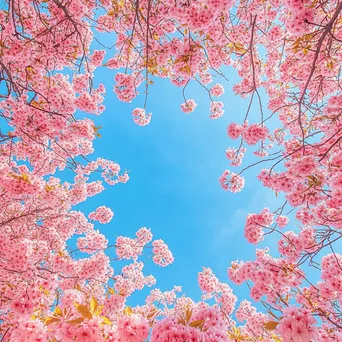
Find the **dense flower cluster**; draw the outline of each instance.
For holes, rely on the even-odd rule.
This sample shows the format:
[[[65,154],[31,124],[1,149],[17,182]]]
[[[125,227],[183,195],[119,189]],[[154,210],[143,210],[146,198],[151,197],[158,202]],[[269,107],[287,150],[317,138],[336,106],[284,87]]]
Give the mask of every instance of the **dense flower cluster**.
[[[317,329],[314,325],[316,322],[315,318],[312,317],[309,310],[305,309],[300,309],[294,306],[290,306],[283,310],[284,316],[280,323],[277,327],[277,329],[283,338],[283,342],[300,341],[308,341],[313,340],[317,337],[318,333]]]
[[[138,93],[136,89],[137,85],[142,82],[140,81],[138,77],[129,74],[117,73],[115,77],[116,84],[114,88],[114,90],[120,100],[126,102],[131,102],[138,94]]]
[[[266,229],[270,227],[273,222],[273,214],[269,212],[269,208],[265,208],[260,214],[248,214],[248,215],[246,219],[245,232],[245,236],[248,241],[255,244],[263,240],[263,229],[266,228]]]

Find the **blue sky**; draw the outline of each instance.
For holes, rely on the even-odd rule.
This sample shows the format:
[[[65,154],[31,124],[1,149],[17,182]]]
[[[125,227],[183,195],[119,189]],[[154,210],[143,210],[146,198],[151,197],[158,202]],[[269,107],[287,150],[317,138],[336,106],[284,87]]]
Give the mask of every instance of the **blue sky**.
[[[228,68],[227,75],[230,81],[216,80],[225,85],[226,93],[220,98],[225,104],[225,115],[217,120],[210,120],[209,115],[210,102],[205,91],[194,83],[187,87],[187,97],[195,99],[198,105],[195,111],[188,115],[181,112],[180,105],[183,101],[181,91],[167,80],[154,79],[155,83],[150,89],[147,111],[153,113],[150,125],[142,128],[133,123],[131,112],[134,108],[143,106],[144,98],[144,87],[140,88],[140,95],[130,104],[120,102],[112,91],[113,79],[116,71],[100,67],[95,74],[96,83],[104,83],[107,89],[105,104],[107,110],[99,117],[91,117],[101,129],[102,138],[95,140],[95,157],[101,156],[118,162],[123,169],[130,170],[130,181],[126,184],[107,188],[105,192],[89,200],[80,206],[86,214],[99,205],[107,205],[115,212],[115,216],[109,225],[97,225],[112,243],[117,235],[133,236],[142,225],[151,228],[155,238],[164,240],[169,246],[175,257],[174,264],[165,268],[156,267],[146,256],[147,264],[145,272],[154,274],[157,279],[157,286],[163,290],[169,290],[175,285],[181,285],[185,294],[199,300],[201,295],[197,285],[197,274],[203,267],[211,267],[220,280],[230,283],[240,300],[249,298],[247,286],[234,286],[227,277],[227,269],[231,261],[255,259],[255,246],[248,244],[243,236],[245,217],[249,212],[258,212],[267,206],[275,209],[276,202],[281,203],[272,191],[263,188],[257,179],[255,171],[251,170],[246,173],[246,185],[242,193],[234,194],[224,191],[220,186],[218,179],[225,168],[231,169],[225,154],[226,147],[234,146],[237,142],[230,140],[226,133],[227,125],[232,121],[242,122],[249,101],[234,95],[230,89],[238,80],[235,72]],[[259,119],[259,111],[256,105],[252,109],[251,121]],[[143,294],[138,294],[130,300],[137,303],[143,299]],[[246,165],[258,158],[247,154]]]

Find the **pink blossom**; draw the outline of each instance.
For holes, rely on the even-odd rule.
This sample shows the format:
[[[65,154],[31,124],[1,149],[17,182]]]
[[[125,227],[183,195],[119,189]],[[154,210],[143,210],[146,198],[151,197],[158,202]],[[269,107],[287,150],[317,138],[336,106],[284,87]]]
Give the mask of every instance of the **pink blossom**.
[[[145,126],[149,124],[150,123],[152,114],[151,113],[147,114],[146,115],[145,109],[137,108],[135,109],[134,109],[132,113],[134,122],[138,125],[141,126]]]
[[[210,90],[211,95],[217,97],[219,97],[223,95],[224,91],[224,87],[220,84],[215,84]]]
[[[228,127],[227,132],[228,136],[233,139],[236,139],[240,137],[240,136],[243,132],[243,127],[235,123],[231,123]]]
[[[225,170],[219,179],[222,188],[231,192],[239,192],[243,189],[245,182],[244,178],[238,175],[227,170]]]
[[[89,218],[92,220],[94,220],[98,221],[103,224],[105,224],[111,221],[111,220],[114,215],[114,214],[110,208],[103,206],[101,206],[97,208],[96,211],[89,214]]]
[[[197,105],[193,99],[190,99],[185,102],[186,103],[181,104],[181,109],[184,113],[188,114],[192,112],[193,112]]]
[[[317,336],[317,328],[313,325],[316,323],[316,319],[312,317],[310,311],[306,309],[301,309],[293,306],[289,306],[283,310],[284,317],[281,320],[277,327],[277,330],[282,338],[284,342],[297,341],[309,341]]]
[[[216,119],[222,116],[223,116],[224,112],[223,107],[224,106],[222,102],[212,102],[210,106],[211,115],[210,116],[211,119]]]
[[[131,316],[125,316],[121,318],[118,322],[118,328],[117,328],[119,340],[121,342],[140,342],[148,338],[149,328],[148,321],[143,317],[139,315],[133,315]]]
[[[289,220],[287,216],[281,215],[279,216],[275,219],[275,220],[277,224],[280,228],[283,228],[288,224]]]

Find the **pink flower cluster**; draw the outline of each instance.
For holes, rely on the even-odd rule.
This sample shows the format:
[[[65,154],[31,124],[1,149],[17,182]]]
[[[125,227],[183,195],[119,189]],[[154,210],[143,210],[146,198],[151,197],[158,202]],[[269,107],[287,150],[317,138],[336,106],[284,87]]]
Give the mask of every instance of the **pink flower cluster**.
[[[217,97],[219,97],[223,95],[224,93],[224,87],[220,84],[215,84],[215,85],[211,87],[210,92],[211,95]]]
[[[92,93],[84,92],[75,100],[75,104],[78,108],[79,109],[88,113],[91,113],[99,115],[100,114],[105,110],[105,106],[103,105],[102,104],[103,100],[103,96],[101,95],[104,91],[104,89],[100,88],[100,90],[93,90]]]
[[[108,242],[104,235],[102,234],[98,231],[92,231],[85,236],[87,237],[82,237],[78,239],[77,244],[77,246],[82,252],[91,254],[97,251],[101,250],[105,250],[107,247]]]
[[[121,170],[119,164],[102,158],[98,158],[95,162],[91,162],[85,169],[85,173],[89,173],[89,170],[96,171],[94,170],[102,169],[101,175],[106,182],[111,185],[114,185],[120,183],[126,183],[129,179],[128,173],[126,172],[122,175],[119,174],[120,170]]]
[[[133,120],[137,125],[141,126],[145,126],[149,124],[151,120],[152,115],[151,113],[147,114],[145,110],[146,109],[138,108],[137,108],[132,111]]]
[[[217,304],[219,304],[222,310],[230,315],[233,312],[237,299],[232,290],[227,284],[220,282],[218,278],[214,274],[210,268],[203,268],[203,271],[198,273],[198,283],[200,288],[203,293],[202,298],[205,300],[209,299],[214,298]]]
[[[138,94],[136,87],[141,83],[141,79],[137,76],[132,74],[132,75],[129,74],[117,73],[115,77],[116,84],[114,88],[114,92],[118,95],[119,100],[126,102],[131,102]]]
[[[223,108],[224,104],[221,102],[217,102],[213,101],[212,103],[211,101],[210,109],[211,113],[210,118],[213,119],[217,119],[223,116],[224,112]]]
[[[342,291],[342,271],[341,267],[342,259],[342,255],[337,253],[326,254],[322,259],[322,264],[321,262],[322,270],[322,276],[321,276],[330,292],[331,290],[331,296],[334,298],[340,298]]]
[[[282,255],[286,257],[290,260],[292,261],[296,261],[300,256],[300,255],[304,249],[304,242],[301,237],[296,234],[292,231],[286,231],[283,236],[283,238],[278,241],[278,249],[281,254]]]
[[[195,101],[192,99],[190,99],[185,102],[186,103],[181,104],[181,109],[184,113],[188,114],[194,111],[197,105]]]
[[[226,156],[230,161],[231,159],[230,165],[233,166],[239,166],[242,164],[243,158],[247,149],[245,148],[241,148],[237,150],[238,149],[232,148],[228,148],[226,151]]]
[[[243,131],[242,136],[246,143],[250,145],[254,145],[261,140],[265,140],[268,134],[268,130],[265,126],[257,124],[251,124]]]
[[[130,316],[124,316],[118,320],[117,331],[117,338],[114,339],[114,341],[119,342],[141,342],[147,339],[150,329],[148,320],[144,317],[140,315],[135,314]]]
[[[109,208],[105,206],[100,206],[94,211],[96,212],[91,212],[88,216],[91,220],[98,221],[103,224],[109,223],[113,217],[114,215],[113,211]]]
[[[73,77],[72,84],[74,91],[78,93],[82,93],[86,91],[89,87],[91,79],[91,76],[88,74],[78,74]]]
[[[210,307],[202,302],[197,304],[182,302],[180,299],[176,304],[174,312],[167,317],[156,323],[152,331],[151,342],[167,342],[171,341],[175,342],[194,341],[212,341],[229,342],[227,335],[224,331],[227,327],[226,323],[223,319],[218,307]],[[189,307],[186,309],[183,307]]]
[[[244,235],[247,240],[251,243],[256,244],[262,241],[264,234],[263,229],[269,229],[273,222],[273,217],[274,215],[270,212],[268,208],[264,208],[260,214],[248,214],[246,220]]]
[[[200,76],[199,74],[201,81],[201,83],[205,85],[210,84],[212,82],[212,78],[211,74],[207,73],[200,73]]]
[[[298,37],[304,34],[307,26],[306,21],[313,22],[315,17],[315,13],[314,9],[309,6],[305,7],[305,2],[298,1],[294,0],[290,0],[286,2],[286,6],[291,14],[287,20],[287,24],[286,26],[289,32]]]
[[[152,275],[146,276],[143,273],[144,263],[135,261],[134,262],[123,267],[120,274],[116,275],[114,278],[115,281],[114,288],[117,293],[120,293],[127,297],[137,290],[142,290],[146,286],[150,287],[156,284],[156,279]]]
[[[90,62],[92,65],[96,67],[101,66],[102,63],[106,52],[105,50],[94,50],[94,51],[90,58]]]
[[[158,265],[164,267],[174,262],[174,258],[171,252],[168,247],[163,240],[156,240],[152,242],[153,250],[152,248],[153,256],[153,261]]]
[[[137,260],[138,256],[142,254],[144,248],[152,239],[152,234],[148,228],[142,226],[136,233],[136,238],[132,239],[127,237],[119,236],[116,240],[116,253],[120,259],[132,259]]]
[[[244,178],[241,176],[231,172],[229,170],[225,170],[219,179],[221,186],[224,190],[227,190],[234,193],[239,192],[243,189],[245,182]]]
[[[283,228],[288,225],[289,221],[289,218],[288,217],[283,215],[279,215],[275,220],[275,221],[280,228]]]
[[[301,341],[308,341],[315,340],[318,334],[318,329],[314,326],[317,322],[315,318],[313,318],[310,311],[304,308],[300,308],[293,306],[289,306],[283,310],[283,317],[280,321],[277,327],[277,331],[280,335],[284,342]]]
[[[232,139],[238,139],[242,134],[244,129],[243,126],[239,125],[236,123],[232,123],[228,125],[227,132],[228,136]]]
[[[10,306],[10,307],[14,314],[15,314],[19,317],[23,317],[23,316],[32,314],[33,312],[34,305],[33,305],[32,301],[29,300],[24,298],[20,298],[20,299],[13,300]]]
[[[304,279],[304,272],[294,263],[283,258],[273,258],[268,253],[268,249],[261,250],[257,249],[256,253],[257,257],[256,261],[240,262],[232,262],[231,266],[228,270],[229,277],[235,284],[241,284],[246,281],[252,281],[253,285],[250,292],[251,297],[255,300],[260,301],[262,296],[266,296],[267,301],[273,302],[278,298],[278,294],[288,294],[291,288],[300,286]]]

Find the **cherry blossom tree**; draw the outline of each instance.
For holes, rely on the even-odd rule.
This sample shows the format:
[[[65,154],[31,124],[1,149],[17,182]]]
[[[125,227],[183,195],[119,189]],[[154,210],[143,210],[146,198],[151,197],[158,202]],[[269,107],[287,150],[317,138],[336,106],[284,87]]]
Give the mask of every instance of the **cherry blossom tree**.
[[[342,2],[334,0],[241,0],[111,0],[6,0],[0,12],[0,115],[2,119],[0,165],[0,335],[3,341],[114,341],[118,342],[221,341],[272,341],[279,342],[342,341],[342,255],[335,249],[342,236],[342,165],[341,82]],[[246,113],[237,113],[226,131],[230,139],[239,139],[238,147],[229,147],[225,153],[232,167],[243,167],[238,171],[225,169],[219,180],[224,190],[241,192],[245,184],[244,173],[253,170],[262,184],[285,200],[281,208],[260,208],[260,213],[251,213],[246,217],[245,238],[252,244],[259,244],[267,234],[278,235],[277,257],[270,255],[275,249],[257,249],[254,261],[233,261],[228,271],[229,279],[237,284],[248,283],[252,300],[261,302],[266,310],[258,312],[251,302],[244,300],[236,307],[237,299],[228,285],[222,282],[206,267],[198,275],[198,283],[203,295],[201,303],[181,295],[179,286],[163,293],[154,287],[141,306],[131,307],[126,304],[131,293],[156,283],[154,276],[144,274],[141,256],[146,248],[152,249],[152,261],[163,268],[173,262],[173,255],[163,240],[154,240],[151,231],[145,227],[139,229],[134,237],[119,236],[112,246],[100,230],[115,214],[104,205],[97,208],[87,217],[74,206],[103,191],[106,184],[127,183],[129,176],[117,163],[101,158],[92,160],[93,141],[100,136],[99,129],[90,118],[77,119],[77,110],[99,116],[105,109],[103,102],[106,90],[103,84],[93,87],[94,71],[100,67],[117,69],[112,89],[121,101],[130,102],[143,90],[144,106],[133,110],[133,121],[141,127],[150,123],[152,115],[148,110],[148,96],[153,92],[153,77],[167,78],[182,91],[184,99],[179,108],[188,115],[196,109],[196,99],[187,98],[187,86],[191,81],[200,84],[210,99],[209,118],[218,120],[224,113],[224,103],[216,100],[226,91],[221,83],[213,83],[214,75],[226,80],[228,66],[236,69],[241,80],[232,90],[246,100]],[[93,50],[92,41],[100,39],[102,32],[112,32],[114,49]],[[315,284],[303,270],[304,264],[318,268],[321,276]],[[251,145],[257,162],[243,166],[243,157]],[[250,123],[250,113],[254,101],[259,105],[260,121]],[[57,177],[57,172],[72,169],[75,177],[71,183]],[[127,260],[120,273],[112,271],[115,260]],[[275,116],[280,122],[275,130],[269,123]],[[108,249],[115,250],[116,259],[110,260]],[[72,236],[77,238],[76,247],[69,243]],[[266,169],[260,164],[273,165]]]

